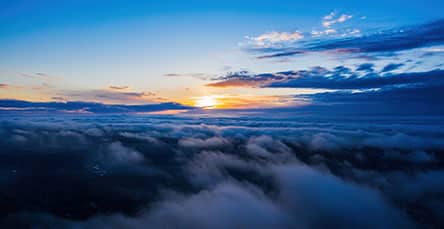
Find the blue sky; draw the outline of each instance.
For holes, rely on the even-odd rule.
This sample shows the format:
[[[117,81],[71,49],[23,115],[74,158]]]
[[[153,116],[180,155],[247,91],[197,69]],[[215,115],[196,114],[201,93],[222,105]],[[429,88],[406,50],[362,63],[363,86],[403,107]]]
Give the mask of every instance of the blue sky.
[[[375,65],[375,69],[381,69],[390,64],[402,64],[397,73],[416,71],[427,72],[439,67],[441,57],[441,41],[395,51],[389,54],[379,52],[366,55],[367,61],[361,57],[330,53],[339,51],[338,47],[320,52],[303,46],[311,45],[315,42],[329,42],[341,39],[371,35],[383,31],[400,30],[405,27],[419,26],[442,18],[443,1],[172,1],[168,2],[132,1],[15,1],[3,2],[0,11],[0,82],[3,86],[0,90],[0,98],[36,101],[73,100],[136,104],[144,103],[177,102],[192,106],[201,103],[219,104],[223,107],[243,107],[247,104],[252,104],[256,107],[266,107],[278,105],[298,105],[289,99],[301,94],[327,92],[326,88],[295,88],[291,87],[279,88],[260,85],[237,87],[217,87],[207,86],[233,73],[247,71],[249,75],[306,70],[315,67],[330,69],[340,66],[351,68],[369,62]],[[418,59],[418,47],[421,54],[422,64],[408,64],[409,60]],[[305,50],[303,55],[288,55],[288,51],[292,52]],[[257,58],[276,55],[280,58]],[[314,36],[315,31],[322,35]]]

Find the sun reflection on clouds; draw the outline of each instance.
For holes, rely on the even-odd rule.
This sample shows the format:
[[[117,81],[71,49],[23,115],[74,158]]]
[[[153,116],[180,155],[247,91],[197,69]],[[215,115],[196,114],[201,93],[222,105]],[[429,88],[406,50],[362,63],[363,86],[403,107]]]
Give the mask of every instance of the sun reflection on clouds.
[[[283,95],[279,96],[265,95],[259,95],[237,94],[226,94],[222,95],[210,95],[194,97],[187,101],[182,102],[185,104],[204,109],[234,109],[257,108],[277,107],[290,106],[300,106],[305,105],[310,102],[299,99],[297,99],[293,96],[287,96]]]
[[[203,96],[194,98],[194,106],[205,109],[215,109],[218,105],[222,105],[221,104],[218,99],[219,98],[223,97],[222,96],[210,95],[208,96]]]

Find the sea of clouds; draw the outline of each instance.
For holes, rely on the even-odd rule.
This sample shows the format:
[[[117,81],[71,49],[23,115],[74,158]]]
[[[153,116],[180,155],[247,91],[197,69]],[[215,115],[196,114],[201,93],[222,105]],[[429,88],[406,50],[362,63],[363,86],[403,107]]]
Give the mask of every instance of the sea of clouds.
[[[71,116],[66,115],[46,116],[15,116],[5,115],[0,117],[0,227],[73,228],[418,228],[443,228],[444,221],[444,117],[355,117],[343,118],[306,116],[282,119],[262,118],[203,118],[163,116],[99,115]]]

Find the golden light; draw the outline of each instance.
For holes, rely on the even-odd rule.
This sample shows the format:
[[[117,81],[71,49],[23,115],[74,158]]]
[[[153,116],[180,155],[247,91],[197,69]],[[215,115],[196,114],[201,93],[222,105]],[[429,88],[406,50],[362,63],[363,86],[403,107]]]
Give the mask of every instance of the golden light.
[[[195,106],[198,107],[205,109],[215,109],[218,104],[218,102],[216,96],[204,96],[196,98],[195,102]]]

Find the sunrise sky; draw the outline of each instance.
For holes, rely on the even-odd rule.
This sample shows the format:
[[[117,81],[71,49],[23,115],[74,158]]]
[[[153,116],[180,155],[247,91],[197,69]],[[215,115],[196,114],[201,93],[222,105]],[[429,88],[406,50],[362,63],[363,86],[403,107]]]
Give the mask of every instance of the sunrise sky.
[[[17,0],[0,2],[0,98],[38,102],[50,102],[83,101],[110,104],[153,104],[173,102],[188,106],[209,109],[295,107],[316,103],[333,103],[351,101],[350,96],[356,94],[384,103],[387,93],[393,93],[403,99],[401,90],[423,91],[426,86],[436,86],[442,79],[444,45],[444,23],[441,19],[444,1],[402,1],[398,0],[350,1],[172,1],[166,3],[146,1],[84,1]]]
[[[444,228],[444,0],[142,0],[0,0],[0,228],[180,229],[253,229],[396,228]]]

